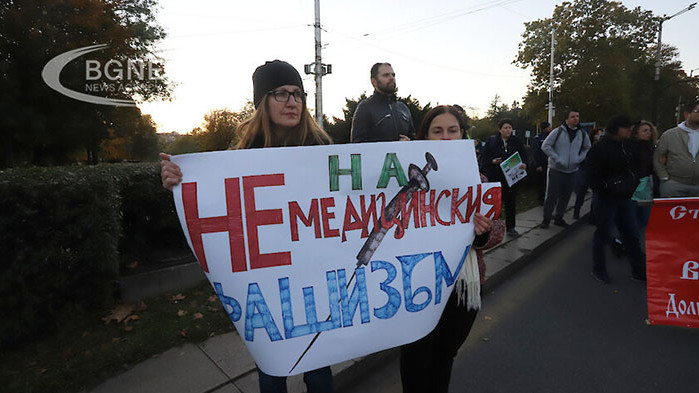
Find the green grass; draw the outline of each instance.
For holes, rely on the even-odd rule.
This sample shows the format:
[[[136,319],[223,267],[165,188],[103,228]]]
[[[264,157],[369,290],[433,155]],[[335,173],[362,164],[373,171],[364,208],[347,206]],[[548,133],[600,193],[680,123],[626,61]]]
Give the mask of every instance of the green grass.
[[[174,347],[189,343],[199,343],[212,336],[232,331],[233,327],[218,299],[208,283],[204,283],[181,293],[183,300],[174,300],[172,293],[145,300],[146,309],[132,313],[139,318],[123,323],[111,322],[107,325],[102,319],[110,310],[91,312],[66,312],[60,318],[58,331],[51,336],[15,349],[3,351],[0,362],[0,389],[4,392],[75,392],[94,387],[110,377],[120,374],[135,365]],[[182,316],[177,316],[180,310],[187,313]],[[200,313],[202,318],[195,318],[195,313]]]
[[[537,191],[536,186],[533,181],[525,181],[519,187],[517,190],[516,201],[516,213],[518,214],[539,206]],[[505,208],[502,204],[500,220],[505,220]]]

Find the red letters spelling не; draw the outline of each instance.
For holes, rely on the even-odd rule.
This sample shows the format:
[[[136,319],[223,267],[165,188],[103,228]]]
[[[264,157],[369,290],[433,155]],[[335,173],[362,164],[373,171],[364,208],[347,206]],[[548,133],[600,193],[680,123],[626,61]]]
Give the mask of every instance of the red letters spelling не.
[[[225,179],[225,187],[227,212],[226,216],[200,218],[198,210],[197,187],[196,182],[182,184],[182,197],[187,228],[195,255],[204,271],[209,272],[202,240],[202,233],[228,232],[229,237],[232,272],[247,271],[245,244],[244,240],[240,186],[239,177]],[[257,227],[264,225],[283,224],[281,209],[257,210],[255,206],[254,191],[255,187],[280,186],[284,185],[284,174],[278,174],[264,175],[248,176],[243,177],[243,191],[246,214],[246,224],[251,269],[287,265],[291,265],[291,257],[290,252],[281,252],[265,254],[260,253]]]

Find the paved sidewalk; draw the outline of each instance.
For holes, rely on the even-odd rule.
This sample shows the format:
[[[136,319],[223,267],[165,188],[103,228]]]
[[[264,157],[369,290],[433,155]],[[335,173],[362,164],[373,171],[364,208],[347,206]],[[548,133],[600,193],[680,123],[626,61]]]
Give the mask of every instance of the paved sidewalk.
[[[257,376],[254,363],[243,342],[235,331],[212,338],[198,345],[189,344],[169,350],[134,367],[130,370],[107,381],[91,391],[97,393],[166,393],[259,393]],[[586,222],[586,218],[576,221],[572,219],[572,207],[568,211],[564,220],[573,225],[566,229],[553,225],[546,229],[538,228],[543,216],[542,208],[538,207],[517,215],[517,229],[522,236],[514,239],[507,236],[500,245],[486,252],[487,272],[485,290],[490,290],[519,270],[576,227]],[[374,366],[397,356],[399,350],[395,348],[332,366],[335,389],[338,390]],[[301,374],[288,378],[289,393],[306,392]],[[582,212],[589,212],[589,198],[583,207]]]

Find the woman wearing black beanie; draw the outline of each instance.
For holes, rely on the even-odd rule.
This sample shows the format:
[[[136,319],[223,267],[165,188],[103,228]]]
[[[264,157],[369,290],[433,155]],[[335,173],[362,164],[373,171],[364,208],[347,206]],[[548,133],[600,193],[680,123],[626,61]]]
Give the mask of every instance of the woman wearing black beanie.
[[[258,67],[253,74],[254,98],[255,112],[239,126],[237,130],[241,137],[235,148],[239,149],[290,146],[326,145],[331,143],[330,137],[318,125],[308,111],[306,104],[306,95],[300,75],[293,66],[283,61],[274,60]],[[304,379],[309,393],[332,393],[332,370],[328,366],[304,373]],[[160,152],[162,185],[169,190],[182,181],[182,174],[179,166],[170,161],[170,156]],[[287,392],[286,377],[277,377],[268,375],[258,369],[260,393],[272,393]]]

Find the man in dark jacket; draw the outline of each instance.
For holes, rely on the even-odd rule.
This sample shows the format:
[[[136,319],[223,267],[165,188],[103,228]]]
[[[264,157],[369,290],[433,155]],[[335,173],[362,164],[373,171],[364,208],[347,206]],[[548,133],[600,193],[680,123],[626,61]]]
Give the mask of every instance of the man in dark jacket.
[[[539,205],[543,206],[545,198],[547,180],[548,162],[548,157],[542,150],[542,146],[544,141],[551,131],[552,130],[551,123],[545,121],[540,124],[541,132],[537,135],[535,137],[532,144],[532,153],[536,171],[534,175],[537,186],[537,194]]]
[[[612,227],[617,224],[624,246],[628,252],[632,273],[632,279],[639,281],[645,281],[646,277],[645,266],[645,255],[641,249],[639,232],[634,219],[635,210],[631,202],[631,198],[639,182],[637,177],[632,170],[632,153],[628,141],[631,135],[631,123],[628,117],[624,115],[617,115],[610,119],[603,137],[590,149],[586,162],[586,171],[590,186],[598,196],[595,208],[595,223],[597,228],[594,234],[593,245],[593,268],[592,275],[597,279],[607,284],[611,281],[606,271],[605,247],[611,237]]]
[[[371,82],[375,90],[373,95],[359,103],[353,117],[351,131],[351,142],[406,141],[414,138],[415,130],[410,111],[404,103],[397,101],[395,95],[396,89],[395,74],[390,63],[376,63],[371,69]]]

